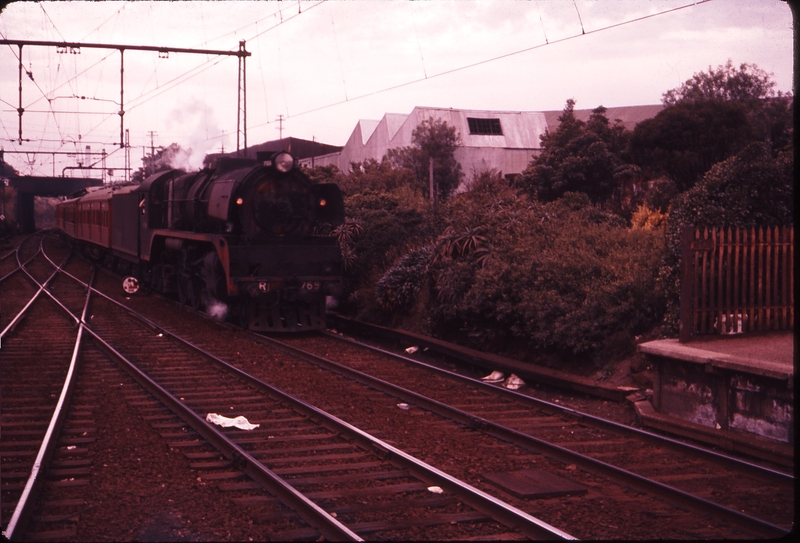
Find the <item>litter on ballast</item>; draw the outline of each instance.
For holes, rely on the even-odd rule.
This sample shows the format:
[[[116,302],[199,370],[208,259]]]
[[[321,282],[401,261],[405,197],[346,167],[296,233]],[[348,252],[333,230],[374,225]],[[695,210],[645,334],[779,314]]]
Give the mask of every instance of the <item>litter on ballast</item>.
[[[501,372],[496,370],[490,374],[480,379],[484,382],[491,383],[497,383],[503,381],[505,375]]]
[[[444,492],[442,488],[438,486],[430,486],[426,489],[431,492],[437,494],[443,494],[443,492]]]
[[[523,380],[514,374],[508,377],[508,378],[503,385],[506,388],[512,390],[516,390],[525,384]]]
[[[397,406],[398,407],[403,410],[407,410],[409,409],[409,405],[406,403],[398,403]]]
[[[209,413],[206,418],[206,421],[224,427],[235,427],[244,430],[252,430],[259,427],[261,424],[252,424],[243,416],[238,416],[234,418],[230,418],[219,415],[215,413]]]
[[[408,354],[412,354],[416,352],[418,349],[418,347],[416,346],[412,346],[405,349],[405,350]]]

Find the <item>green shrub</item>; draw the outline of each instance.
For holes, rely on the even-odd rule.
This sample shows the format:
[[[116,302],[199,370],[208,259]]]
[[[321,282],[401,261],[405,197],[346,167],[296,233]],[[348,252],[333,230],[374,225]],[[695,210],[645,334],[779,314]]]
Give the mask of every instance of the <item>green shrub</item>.
[[[455,198],[448,208],[452,226],[438,242],[437,247],[457,246],[473,232],[473,251],[443,251],[430,267],[435,294],[431,311],[431,328],[445,338],[467,340],[477,348],[588,355],[601,351],[610,336],[623,332],[631,339],[660,319],[663,302],[655,288],[658,266],[663,255],[664,239],[662,230],[627,229],[620,218],[591,205],[586,195],[574,193],[548,204],[534,202],[499,184],[484,183]]]
[[[697,185],[675,198],[667,223],[667,251],[659,273],[659,283],[668,304],[661,334],[676,337],[679,329],[681,250],[680,239],[682,229],[687,226],[704,227],[745,227],[783,225],[792,225],[794,216],[793,183],[793,156],[791,147],[773,157],[768,147],[762,144],[750,144],[741,153],[712,167]]]
[[[345,208],[349,219],[359,225],[361,233],[346,246],[348,267],[345,271],[344,282],[345,292],[343,309],[376,320],[385,320],[374,296],[376,283],[395,260],[404,255],[414,246],[423,245],[418,240],[428,238],[429,219],[427,215],[428,203],[405,188],[390,192],[379,192],[368,190],[345,197]]]
[[[375,297],[379,304],[386,310],[403,313],[408,311],[414,303],[424,284],[431,255],[431,250],[428,246],[412,251],[399,259],[397,263],[388,270],[378,282],[375,287]]]

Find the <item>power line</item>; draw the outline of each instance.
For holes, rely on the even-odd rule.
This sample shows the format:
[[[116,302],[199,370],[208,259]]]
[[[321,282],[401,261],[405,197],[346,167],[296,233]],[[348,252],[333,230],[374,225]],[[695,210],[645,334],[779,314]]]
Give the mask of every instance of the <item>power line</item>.
[[[287,117],[296,117],[316,112],[357,100],[380,94],[439,77],[451,74],[500,60],[548,46],[616,28],[703,4],[712,0],[700,0],[691,4],[687,4],[652,14],[646,15],[592,30],[586,31],[582,28],[581,33],[536,45],[500,55],[494,57],[444,71],[374,91],[366,93],[347,99],[310,109]],[[257,128],[270,123],[264,123],[252,126],[252,128]]]
[[[124,55],[125,51],[147,51],[158,52],[159,56],[167,57],[170,52],[213,55],[218,56],[237,56],[240,60],[240,68],[242,64],[242,59],[252,54],[244,48],[244,41],[240,41],[238,51],[211,50],[171,47],[161,47],[138,45],[73,42],[57,42],[37,40],[11,40],[1,39],[0,44],[18,45],[20,51],[19,60],[19,94],[20,105],[18,109],[19,119],[19,142],[22,143],[22,120],[24,109],[22,105],[22,52],[23,46],[33,46],[56,47],[57,53],[63,53],[67,51],[78,54],[82,48],[93,49],[117,49],[120,54],[120,100],[119,104],[120,130],[120,138],[119,147],[124,147],[123,121],[124,117]],[[28,76],[33,80],[32,74],[28,71]]]
[[[252,41],[264,34],[286,22],[287,22],[297,17],[303,13],[307,13],[311,10],[326,2],[326,0],[321,0],[321,1],[308,8],[307,8],[305,12],[298,11],[298,13],[290,17],[283,19],[282,14],[282,9],[277,12],[281,14],[281,18],[280,22],[254,35],[247,39],[247,41]]]

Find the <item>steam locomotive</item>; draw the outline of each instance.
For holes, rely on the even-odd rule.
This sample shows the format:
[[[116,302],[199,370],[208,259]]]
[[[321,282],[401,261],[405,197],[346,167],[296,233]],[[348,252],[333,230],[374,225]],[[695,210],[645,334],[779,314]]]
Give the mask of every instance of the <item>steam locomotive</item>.
[[[132,275],[158,293],[175,294],[180,302],[227,319],[247,329],[259,331],[295,331],[325,328],[325,296],[338,296],[341,291],[341,253],[334,237],[317,234],[316,228],[324,222],[334,226],[344,222],[343,198],[336,184],[313,184],[289,153],[281,152],[252,159],[229,158],[219,160],[213,167],[192,173],[176,170],[158,172],[135,186],[90,188],[56,205],[56,224],[88,256],[124,275]]]

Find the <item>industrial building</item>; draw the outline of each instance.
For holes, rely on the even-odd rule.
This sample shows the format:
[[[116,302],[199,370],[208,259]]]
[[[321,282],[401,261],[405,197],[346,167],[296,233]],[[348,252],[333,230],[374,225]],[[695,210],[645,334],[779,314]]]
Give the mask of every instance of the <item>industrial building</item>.
[[[472,172],[494,169],[507,176],[521,173],[535,155],[541,152],[541,137],[546,131],[556,129],[561,111],[501,111],[422,107],[415,107],[410,114],[387,113],[381,120],[359,120],[345,145],[341,150],[313,157],[313,166],[334,165],[344,172],[350,172],[352,163],[373,159],[380,161],[389,149],[412,146],[412,132],[422,122],[430,118],[439,119],[456,128],[461,137],[462,146],[455,151],[455,157],[460,163],[466,179],[470,179]],[[663,108],[662,104],[607,108],[606,115],[612,123],[618,119],[627,129],[633,129],[638,122],[653,117]],[[586,121],[591,114],[592,109],[574,111],[576,118]],[[301,159],[302,164],[312,167],[312,157]]]

